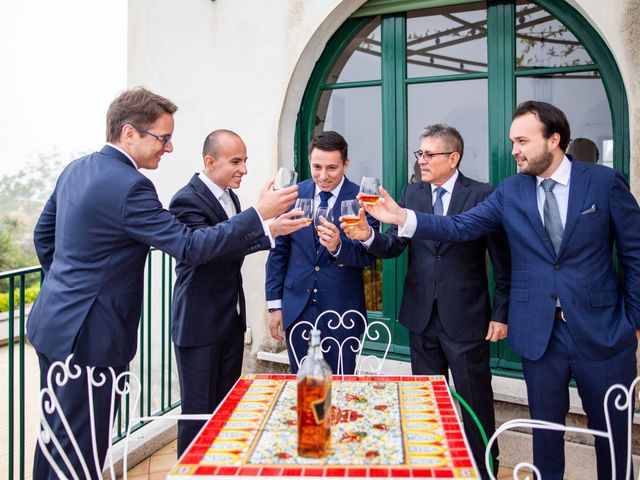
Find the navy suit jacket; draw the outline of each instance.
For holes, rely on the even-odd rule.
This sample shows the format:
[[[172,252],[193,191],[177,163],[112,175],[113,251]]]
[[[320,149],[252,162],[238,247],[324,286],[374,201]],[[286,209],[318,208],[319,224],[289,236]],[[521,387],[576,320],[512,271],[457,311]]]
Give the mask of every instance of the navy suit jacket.
[[[535,177],[519,173],[504,180],[487,200],[465,213],[451,217],[444,217],[417,213],[418,223],[414,238],[428,238],[444,241],[463,241],[479,237],[503,225],[510,245],[512,266],[509,311],[509,342],[516,352],[530,360],[538,360],[545,352],[552,332],[556,299],[560,300],[571,336],[583,355],[594,360],[610,358],[636,342],[635,331],[640,328],[640,209],[621,173],[606,167],[572,161],[567,218],[561,245],[557,256],[543,225],[537,206]],[[617,276],[611,251],[615,243],[619,260],[624,272],[624,284]]]
[[[177,278],[175,282],[172,309],[172,337],[175,344],[182,347],[192,347],[215,344],[226,340],[228,331],[238,322],[237,307],[238,299],[240,304],[240,321],[246,330],[246,318],[245,301],[242,283],[241,269],[245,255],[270,248],[269,238],[263,235],[250,244],[238,243],[237,248],[229,251],[224,255],[196,267],[180,261],[176,265]],[[187,185],[178,191],[171,200],[169,210],[183,223],[193,228],[205,228],[228,220],[227,215],[220,203],[206,185],[195,174]],[[241,211],[239,200],[233,191],[229,191],[237,212]]]
[[[143,296],[143,273],[149,246],[163,250],[182,262],[195,265],[255,243],[264,233],[259,217],[253,208],[241,213],[229,222],[205,229],[192,229],[182,224],[161,205],[152,182],[137,170],[124,154],[107,145],[100,151],[74,161],[65,168],[58,180],[54,191],[46,204],[35,228],[33,243],[46,276],[40,293],[29,315],[27,330],[29,339],[37,351],[53,359],[63,360],[72,352],[77,363],[101,367],[126,365],[136,352],[138,326]]]
[[[298,318],[305,308],[312,294],[313,287],[317,289],[316,296],[321,311],[332,309],[341,314],[350,309],[358,310],[366,317],[366,313],[362,269],[373,263],[374,259],[359,242],[351,240],[340,230],[341,238],[340,254],[335,258],[322,245],[316,253],[313,225],[288,235],[277,237],[275,248],[271,250],[266,267],[266,300],[282,299],[283,324],[285,329],[289,328]],[[334,224],[339,225],[340,205],[343,200],[355,199],[360,187],[346,178],[333,207]],[[313,198],[315,193],[315,184],[311,178],[299,183],[299,198]],[[376,231],[380,223],[373,219],[368,220]]]
[[[397,236],[398,227],[393,225],[383,234],[377,233],[369,248],[370,253],[383,258],[393,258],[399,256],[408,245],[409,251],[408,268],[398,320],[412,332],[418,334],[424,331],[430,319],[435,297],[443,328],[449,336],[460,341],[482,340],[486,337],[489,320],[507,323],[510,268],[508,246],[502,229],[477,239],[458,243],[447,243],[417,238],[411,239]],[[470,179],[459,173],[453,189],[447,215],[454,215],[468,210],[484,200],[493,190],[490,185]],[[403,192],[400,204],[415,211],[433,213],[431,185],[423,182],[407,185]],[[487,249],[491,256],[496,284],[493,310],[491,309],[488,285],[486,255]]]

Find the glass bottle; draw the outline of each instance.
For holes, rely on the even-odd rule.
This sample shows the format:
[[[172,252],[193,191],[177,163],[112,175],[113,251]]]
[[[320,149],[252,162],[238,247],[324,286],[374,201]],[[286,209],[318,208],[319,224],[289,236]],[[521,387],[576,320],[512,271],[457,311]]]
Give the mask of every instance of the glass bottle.
[[[297,408],[298,430],[298,452],[299,456],[318,458],[327,455],[330,449],[331,401],[331,368],[324,358],[320,344],[320,331],[311,329],[311,336],[308,353],[301,365],[297,374],[297,387],[298,401]]]

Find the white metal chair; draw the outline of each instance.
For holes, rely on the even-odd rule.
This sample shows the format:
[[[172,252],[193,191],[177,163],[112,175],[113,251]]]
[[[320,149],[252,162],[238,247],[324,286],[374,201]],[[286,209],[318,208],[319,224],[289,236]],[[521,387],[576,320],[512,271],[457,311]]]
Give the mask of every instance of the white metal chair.
[[[60,479],[67,479],[51,450],[55,449],[73,479],[103,478],[103,473],[99,465],[95,427],[95,418],[104,412],[94,412],[93,403],[93,391],[98,388],[107,388],[108,382],[104,375],[95,375],[95,367],[81,367],[72,363],[73,355],[69,355],[65,361],[57,361],[52,364],[47,375],[47,386],[40,391],[40,420],[38,436],[38,443],[45,457]],[[54,385],[61,388],[70,381],[81,381],[82,369],[86,369],[86,378],[89,401],[88,405],[92,443],[93,466],[96,472],[91,472],[87,460],[83,456],[74,433],[70,427],[67,415],[63,410],[55,393]],[[108,369],[111,376],[111,397],[108,415],[110,428],[108,441],[109,447],[105,460],[110,476],[114,480],[120,477],[116,471],[111,445],[114,433],[117,398],[122,404],[125,397],[129,394],[131,411],[136,413],[141,391],[140,381],[136,375],[127,370],[117,375],[113,368]],[[207,414],[190,415],[134,416],[131,417],[127,426],[122,463],[122,479],[127,479],[129,441],[133,427],[140,422],[161,420],[166,421],[188,420],[207,421],[211,416]],[[60,440],[55,435],[49,421],[54,414],[61,422],[73,451],[65,451]],[[70,459],[70,455],[79,460],[81,471],[76,471]]]
[[[294,335],[300,335],[302,339],[308,342],[310,338],[310,329],[319,327],[322,322],[326,322],[326,326],[331,332],[340,329],[357,331],[361,326],[364,333],[360,336],[353,334],[339,340],[332,336],[324,336],[321,341],[321,349],[326,353],[332,348],[338,348],[338,364],[336,374],[344,375],[344,352],[348,349],[357,354],[354,375],[360,375],[364,373],[380,374],[391,344],[391,334],[389,328],[381,321],[367,322],[366,318],[357,310],[346,310],[342,315],[333,310],[328,310],[321,313],[314,322],[304,321],[297,322],[291,329],[289,333],[289,345],[293,343]],[[381,356],[370,354],[362,354],[366,342],[371,342],[383,347]],[[298,356],[296,350],[292,349],[295,362],[298,368],[306,356]]]
[[[488,467],[491,448],[498,436],[503,432],[511,429],[522,428],[540,429],[582,433],[605,438],[609,441],[612,470],[612,480],[629,478],[632,465],[632,436],[634,401],[633,389],[638,389],[638,395],[640,399],[640,375],[632,383],[629,389],[620,384],[613,384],[606,392],[603,404],[607,427],[606,431],[577,427],[568,426],[546,421],[531,419],[516,419],[505,422],[495,432],[489,440],[485,453],[485,463]],[[627,429],[628,433],[626,446],[614,445],[612,433],[612,429],[608,405],[610,396],[618,391],[613,403],[616,409],[621,412],[627,411]],[[627,456],[625,476],[621,476],[616,470],[615,451],[624,447]],[[518,480],[520,471],[531,470],[538,478],[542,478],[538,469],[535,465],[527,462],[519,462],[513,470],[513,479]],[[493,472],[490,477],[495,480]],[[640,480],[640,474],[636,477]],[[527,475],[526,479],[531,478]]]

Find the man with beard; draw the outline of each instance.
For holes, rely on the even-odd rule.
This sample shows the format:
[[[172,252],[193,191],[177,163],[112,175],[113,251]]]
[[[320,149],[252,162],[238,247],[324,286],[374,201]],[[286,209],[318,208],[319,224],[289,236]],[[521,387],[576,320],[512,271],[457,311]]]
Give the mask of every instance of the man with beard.
[[[564,113],[548,103],[529,101],[517,106],[509,134],[520,173],[504,180],[487,200],[467,212],[453,216],[440,216],[403,209],[381,188],[382,199],[374,206],[364,205],[365,210],[383,222],[399,225],[398,236],[448,242],[472,240],[503,226],[510,244],[512,264],[509,310],[509,344],[521,355],[531,418],[564,424],[569,405],[568,385],[573,375],[591,429],[608,430],[602,402],[609,386],[616,383],[629,387],[636,373],[636,351],[640,328],[640,209],[623,176],[616,170],[573,160],[564,154],[570,139],[570,128]],[[534,430],[534,460],[544,479],[562,479],[564,472],[563,433],[558,431]],[[616,473],[625,472],[628,428],[624,414],[610,407]],[[605,438],[597,437],[595,441],[598,479],[612,478],[609,445]],[[614,242],[618,259],[624,273],[624,282],[619,281],[612,254]]]

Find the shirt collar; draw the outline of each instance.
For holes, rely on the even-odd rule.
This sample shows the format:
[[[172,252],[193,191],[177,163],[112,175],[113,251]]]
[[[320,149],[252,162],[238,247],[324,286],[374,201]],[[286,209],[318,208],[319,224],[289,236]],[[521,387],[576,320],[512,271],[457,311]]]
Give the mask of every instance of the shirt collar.
[[[570,178],[571,168],[571,162],[565,154],[562,161],[558,167],[549,178],[550,178],[564,186],[568,186]],[[544,178],[536,176],[536,187],[539,187]]]
[[[212,181],[206,176],[204,172],[200,172],[198,177],[207,187],[215,197],[216,199],[220,200],[220,198],[224,192],[224,190]]]
[[[126,152],[125,151],[114,144],[110,142],[106,142],[106,146],[107,145],[117,150],[126,156],[132,163],[137,170],[139,170],[139,167],[135,160]]]
[[[456,169],[453,175],[443,184],[441,186],[445,191],[451,194],[453,190],[455,183],[456,182],[459,175],[459,173],[458,169]],[[431,190],[433,196],[434,194],[435,190],[438,186],[433,184],[429,184],[431,185]]]
[[[341,189],[341,188],[344,183],[345,179],[344,175],[338,185],[338,186],[331,191],[332,195],[337,198]],[[321,191],[319,187],[315,183],[315,190],[314,197],[317,197]]]

